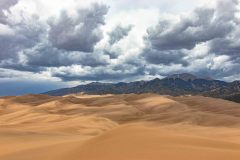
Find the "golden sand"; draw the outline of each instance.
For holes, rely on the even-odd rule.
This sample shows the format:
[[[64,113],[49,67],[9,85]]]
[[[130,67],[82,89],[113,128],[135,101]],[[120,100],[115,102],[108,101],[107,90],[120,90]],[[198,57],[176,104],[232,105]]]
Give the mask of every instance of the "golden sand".
[[[43,95],[29,95],[14,97],[6,97],[0,98],[0,160],[90,160],[157,160],[161,159],[166,160],[240,160],[240,104],[218,99],[193,96],[183,96],[179,97],[163,96],[151,94],[144,94],[140,95],[130,94],[128,95],[108,95],[98,96],[78,95],[79,96],[72,95],[61,97],[54,97]]]

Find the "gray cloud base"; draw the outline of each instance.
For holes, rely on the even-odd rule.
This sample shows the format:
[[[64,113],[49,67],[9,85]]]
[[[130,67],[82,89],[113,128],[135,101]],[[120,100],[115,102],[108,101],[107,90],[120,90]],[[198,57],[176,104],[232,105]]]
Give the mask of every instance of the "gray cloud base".
[[[132,25],[127,25],[129,26],[124,27],[120,25],[117,25],[109,34],[109,43],[112,45],[116,43],[122,39],[126,36],[127,36],[129,32],[130,32],[133,27]]]
[[[108,7],[104,5],[94,4],[90,7],[92,8],[86,9],[78,10],[76,18],[69,15],[65,12],[62,12],[60,16],[57,20],[54,20],[50,21],[50,25],[49,38],[50,42],[52,42],[53,46],[59,49],[63,49],[69,51],[73,51],[92,52],[95,45],[98,42],[102,39],[102,35],[101,31],[99,27],[104,24],[104,16],[108,11]]]

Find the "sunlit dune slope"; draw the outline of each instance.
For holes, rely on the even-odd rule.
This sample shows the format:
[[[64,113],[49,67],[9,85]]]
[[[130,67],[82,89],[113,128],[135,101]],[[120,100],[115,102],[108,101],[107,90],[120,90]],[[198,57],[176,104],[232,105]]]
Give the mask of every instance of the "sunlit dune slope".
[[[157,127],[147,127],[143,124],[139,124],[137,125],[133,125],[120,127],[116,129],[98,137],[92,139],[87,142],[80,148],[78,153],[73,153],[69,154],[73,159],[98,160],[112,159],[119,160],[136,160],[140,159],[149,160],[168,159],[171,160],[175,159],[180,160],[205,160],[203,159],[216,160],[236,159],[240,158],[240,153],[239,151],[240,147],[239,143],[224,141],[225,140],[209,137],[199,136],[198,134],[177,132],[173,130],[169,130],[165,128]],[[207,133],[207,128],[201,131]],[[170,126],[174,128],[179,126]],[[192,126],[188,126],[189,128],[194,127]]]

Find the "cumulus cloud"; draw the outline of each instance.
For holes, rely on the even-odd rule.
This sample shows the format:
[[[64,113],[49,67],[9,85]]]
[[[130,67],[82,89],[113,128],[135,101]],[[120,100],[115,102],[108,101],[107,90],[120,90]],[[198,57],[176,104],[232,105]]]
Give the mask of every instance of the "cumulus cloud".
[[[120,25],[118,25],[108,34],[109,36],[109,42],[112,46],[115,42],[116,43],[122,39],[126,36],[127,36],[129,32],[130,32],[133,27],[132,25],[127,25],[129,26],[124,27]]]
[[[160,64],[166,66],[177,64],[179,64],[183,67],[178,67],[179,73],[183,70],[190,72],[196,72],[199,74],[203,74],[207,71],[218,78],[227,74],[225,73],[227,69],[222,70],[218,67],[214,67],[210,64],[216,64],[220,59],[215,57],[219,57],[223,56],[228,58],[224,64],[228,64],[230,74],[236,74],[236,69],[235,67],[237,62],[234,59],[238,58],[240,54],[239,35],[240,37],[239,22],[239,16],[237,18],[239,2],[236,0],[221,0],[213,7],[200,7],[196,9],[191,13],[180,17],[178,21],[166,20],[161,19],[157,25],[152,27],[147,30],[147,34],[144,38],[146,46],[142,54],[141,54],[146,61],[151,64]],[[196,66],[195,62],[200,62],[204,60],[204,65]],[[199,51],[201,45],[206,47]],[[205,58],[212,59],[212,61],[206,61]]]
[[[1,10],[6,9],[8,9],[12,6],[16,4],[19,0],[1,0],[0,5]]]
[[[50,26],[49,37],[49,39],[55,47],[59,49],[63,49],[69,51],[73,51],[92,52],[94,47],[96,43],[102,39],[102,35],[101,31],[99,27],[104,24],[104,15],[106,15],[108,11],[108,7],[105,5],[93,4],[90,8],[77,10],[77,16],[72,16],[67,13],[68,12],[63,11],[58,19],[54,19],[49,22]]]
[[[54,18],[53,17],[51,22],[41,21],[39,16],[35,14],[31,15],[23,11],[19,11],[21,12],[19,19],[10,19],[20,13],[12,11],[8,13],[8,17],[5,17],[7,24],[0,24],[0,47],[1,51],[0,58],[0,67],[13,69],[21,71],[25,71],[38,72],[44,70],[49,67],[70,66],[75,64],[94,67],[102,65],[107,65],[109,57],[101,52],[94,52],[93,48],[96,42],[100,40],[101,34],[99,27],[100,25],[104,24],[104,15],[107,13],[108,7],[104,5],[93,4],[88,8],[77,10],[77,15],[74,17],[70,17],[65,11],[55,23]],[[54,44],[50,43],[52,39],[61,40],[61,46],[54,46]]]
[[[1,0],[0,3],[0,23],[4,24],[7,23],[6,20],[7,17],[5,13],[3,13],[10,10],[8,9],[12,6],[13,6],[18,3],[19,0]]]
[[[240,45],[239,41],[240,31],[239,26],[240,24],[239,17],[237,17],[237,15],[239,12],[238,6],[239,2],[240,1],[234,0],[230,0],[232,1],[220,1],[217,6],[217,9],[216,9],[219,21],[221,21],[225,22],[225,26],[227,23],[232,29],[223,37],[217,37],[211,41],[210,40],[210,44],[211,52],[218,54],[229,55],[235,57],[233,58],[239,57],[240,51]]]
[[[232,16],[234,9],[230,7],[236,7],[235,0],[231,0],[231,2],[225,2],[228,3],[234,3],[235,5],[229,6],[229,9],[226,7],[223,15],[221,11],[224,10],[220,7],[214,8],[216,9],[210,8],[199,8],[195,9],[191,16],[185,16],[180,18],[179,22],[175,23],[167,21],[160,21],[157,26],[148,30],[148,36],[145,38],[150,41],[153,48],[160,50],[168,50],[189,49],[193,49],[196,45],[200,43],[209,41],[218,38],[223,38],[228,34],[234,29],[234,25],[232,23],[233,17]],[[225,11],[228,9],[230,12]]]
[[[65,81],[73,81],[77,80],[86,81],[123,81],[131,79],[132,80],[136,79],[138,77],[144,76],[145,72],[144,67],[143,65],[139,66],[134,64],[120,63],[118,64],[110,64],[112,65],[106,67],[102,66],[94,67],[85,66],[85,67],[78,65],[69,66],[56,68],[52,68],[51,71],[52,75],[56,77],[60,78]]]
[[[51,67],[70,66],[76,64],[84,66],[89,66],[94,67],[108,64],[108,57],[99,53],[85,53],[76,51],[74,52],[69,52],[55,48],[46,44],[45,44],[34,47],[33,49],[28,50],[23,54],[26,56],[27,60],[27,64],[31,66],[42,67]]]
[[[153,8],[138,8],[134,5],[128,9],[124,9],[122,5],[120,10],[115,9],[121,2],[109,1],[110,9],[106,0],[106,4],[88,3],[71,0],[71,4],[65,5],[69,3],[61,0],[61,9],[54,8],[55,2],[51,1],[53,12],[47,8],[43,8],[50,5],[44,0],[31,1],[30,12],[26,11],[30,2],[26,0],[0,0],[0,71],[0,77],[10,77],[10,78],[34,75],[32,79],[37,78],[36,74],[64,81],[132,81],[138,79],[145,79],[145,77],[159,77],[174,73],[185,72],[189,72],[201,75],[211,76],[221,79],[231,79],[231,77],[238,77],[239,73],[238,69],[240,64],[240,50],[239,5],[237,0],[220,0],[214,7],[208,6],[198,7],[191,12],[182,14],[174,13],[175,14],[159,12],[158,5],[147,4]],[[40,8],[36,7],[38,2],[44,3]],[[163,2],[155,1],[157,4]]]
[[[46,25],[42,22],[40,21],[39,16],[34,14],[30,15],[23,13],[19,15],[18,19],[11,19],[16,16],[17,13],[10,11],[7,15],[9,16],[5,17],[4,16],[5,23],[0,24],[0,29],[2,29],[0,32],[0,48],[1,52],[0,56],[0,60],[8,59],[17,57],[17,54],[23,50],[27,48],[29,48],[33,47],[37,44],[44,38],[45,38],[46,32]]]
[[[186,56],[185,55],[182,51],[172,51],[174,50],[166,51],[161,51],[154,49],[145,49],[143,53],[143,55],[147,62],[151,63],[152,64],[162,64],[166,65],[175,64],[182,64],[183,66],[187,66],[188,64],[187,60],[185,60],[182,58]]]

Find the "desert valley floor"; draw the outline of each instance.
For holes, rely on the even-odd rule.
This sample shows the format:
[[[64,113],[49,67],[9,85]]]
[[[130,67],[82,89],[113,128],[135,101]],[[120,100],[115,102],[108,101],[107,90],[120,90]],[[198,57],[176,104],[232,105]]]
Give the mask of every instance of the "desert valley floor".
[[[55,97],[44,95],[29,95],[13,97],[4,97],[0,98],[0,159],[3,160],[162,160],[240,160],[240,104],[224,100],[197,96],[183,96],[179,97],[163,96],[152,94],[144,94],[140,95],[132,94],[128,95],[104,95],[100,96],[86,95],[71,95],[60,97]]]

